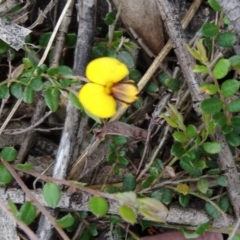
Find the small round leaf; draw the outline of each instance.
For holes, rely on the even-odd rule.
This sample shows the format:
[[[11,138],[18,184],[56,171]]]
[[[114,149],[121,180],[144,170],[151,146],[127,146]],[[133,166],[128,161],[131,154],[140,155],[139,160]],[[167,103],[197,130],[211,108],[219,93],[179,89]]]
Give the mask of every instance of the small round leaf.
[[[214,25],[216,24],[210,23],[207,23],[203,24],[203,25],[201,29],[201,32],[204,37],[209,37],[209,38],[214,36],[217,35],[218,31],[218,26]]]
[[[236,39],[237,39],[235,34],[231,32],[223,32],[225,33],[220,33],[217,38],[217,42],[220,46],[228,48],[226,47],[232,47],[236,41]]]
[[[238,92],[239,88],[239,83],[238,81],[234,79],[229,79],[231,80],[227,80],[221,85],[221,89],[224,96],[227,97],[233,96],[234,94]]]
[[[69,214],[65,216],[60,219],[57,219],[56,221],[57,225],[61,227],[62,228],[67,228],[73,225],[74,221],[75,221],[74,217],[70,214]]]
[[[19,211],[19,216],[18,216],[22,222],[23,221],[26,224],[28,225],[32,223],[36,216],[36,207],[30,202],[28,201],[24,203],[21,207]]]
[[[217,79],[221,79],[227,75],[229,71],[230,65],[231,65],[229,60],[227,59],[220,59],[215,65],[213,69],[213,73],[215,78]]]
[[[228,111],[232,113],[235,112],[239,112],[240,110],[240,98],[236,99],[229,103],[227,106]]]
[[[11,182],[12,180],[13,179],[11,174],[5,166],[1,165],[0,166],[0,184],[7,184]]]
[[[22,84],[18,83],[15,83],[11,85],[10,91],[12,95],[18,99],[22,97],[23,87],[22,89]]]
[[[99,197],[93,197],[89,200],[88,205],[89,209],[92,213],[98,217],[104,216],[108,211],[108,205],[107,201],[103,198]]]
[[[5,147],[1,152],[1,157],[6,161],[11,162],[15,160],[17,156],[18,152],[17,150],[12,147]]]
[[[222,107],[222,105],[221,101],[217,98],[208,98],[210,99],[206,99],[202,101],[200,106],[203,112],[204,112],[208,114],[213,114],[221,111]]]
[[[214,154],[219,153],[221,151],[221,147],[220,143],[216,142],[206,142],[203,144],[203,148],[207,153]]]
[[[45,200],[50,207],[55,208],[58,204],[60,200],[61,196],[61,192],[59,188],[55,183],[49,183],[51,182],[47,183],[46,183],[43,188],[43,195]]]
[[[125,205],[123,205],[119,207],[118,212],[121,217],[127,222],[132,224],[136,223],[136,220],[137,222],[136,216],[133,210],[129,207]]]

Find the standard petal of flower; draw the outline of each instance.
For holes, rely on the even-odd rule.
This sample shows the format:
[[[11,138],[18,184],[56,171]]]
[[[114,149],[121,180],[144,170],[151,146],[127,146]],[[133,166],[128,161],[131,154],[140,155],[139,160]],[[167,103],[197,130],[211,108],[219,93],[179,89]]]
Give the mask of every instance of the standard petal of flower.
[[[105,85],[111,83],[115,83],[120,81],[124,79],[129,73],[127,66],[125,64],[114,58],[108,57],[104,57],[93,60],[87,66],[86,71],[86,75],[88,79],[92,82],[102,85]]]
[[[112,96],[107,94],[106,93],[104,87],[104,86],[99,85],[92,83],[86,83],[80,90],[78,96],[79,99],[84,108],[89,112],[94,115],[101,118],[109,118],[116,114],[116,102]]]
[[[121,82],[113,85],[111,89],[112,90],[112,94],[115,99],[124,104],[130,104],[134,102],[138,99],[138,96],[139,92],[137,87],[134,83],[130,81],[125,81],[127,82]]]

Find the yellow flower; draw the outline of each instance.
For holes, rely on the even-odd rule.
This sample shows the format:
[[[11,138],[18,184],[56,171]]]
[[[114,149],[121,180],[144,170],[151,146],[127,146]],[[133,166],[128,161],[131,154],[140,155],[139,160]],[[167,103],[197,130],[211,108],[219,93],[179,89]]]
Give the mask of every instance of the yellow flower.
[[[137,96],[139,92],[137,86],[130,80],[126,81],[122,81],[129,73],[128,69],[125,64],[114,58],[108,57],[104,57],[93,60],[87,66],[86,71],[86,75],[90,82],[85,84],[80,90],[78,96],[79,99],[84,108],[91,114],[101,118],[108,118],[113,116],[116,112],[117,104],[116,100],[123,104],[130,104],[137,100]]]

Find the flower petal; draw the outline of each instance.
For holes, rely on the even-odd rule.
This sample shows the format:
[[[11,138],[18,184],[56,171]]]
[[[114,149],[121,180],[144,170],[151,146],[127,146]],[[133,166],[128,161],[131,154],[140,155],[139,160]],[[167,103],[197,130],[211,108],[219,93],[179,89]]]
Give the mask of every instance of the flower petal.
[[[78,96],[79,99],[84,108],[89,112],[94,115],[101,118],[109,118],[116,114],[116,107],[117,106],[116,102],[112,96],[107,94],[106,93],[104,88],[106,87],[97,84],[91,83],[86,83],[80,90]]]
[[[87,66],[86,71],[86,75],[88,79],[92,82],[97,83],[95,84],[105,85],[108,83],[115,83],[120,81],[124,79],[129,73],[129,71],[126,65],[118,60],[114,58],[108,57],[104,57],[93,60]]]
[[[137,87],[135,83],[131,81],[122,81],[124,82],[117,83],[112,86],[112,89],[111,87],[113,97],[124,105],[133,103],[134,102],[138,99],[138,96],[139,92]]]

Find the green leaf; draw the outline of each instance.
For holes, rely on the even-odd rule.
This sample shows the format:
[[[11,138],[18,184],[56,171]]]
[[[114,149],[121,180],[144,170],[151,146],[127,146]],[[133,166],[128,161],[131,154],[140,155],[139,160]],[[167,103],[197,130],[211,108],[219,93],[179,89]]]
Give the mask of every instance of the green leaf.
[[[146,91],[150,93],[155,93],[159,91],[159,88],[157,84],[153,82],[148,82],[145,88],[143,89]]]
[[[130,69],[134,68],[135,64],[133,56],[128,52],[124,51],[122,51],[117,55],[117,59],[126,64],[126,66]]]
[[[88,230],[92,237],[93,236],[97,236],[98,234],[97,228],[95,224],[91,223],[90,223],[88,227]]]
[[[236,99],[231,102],[227,105],[227,110],[232,113],[235,112],[239,112],[240,110],[240,98]]]
[[[171,149],[171,153],[173,156],[180,157],[185,153],[185,149],[183,148],[181,143],[177,142],[176,142],[172,145]]]
[[[207,179],[200,179],[197,183],[197,187],[200,192],[204,194],[206,193],[209,187],[209,183]]]
[[[156,177],[151,176],[147,177],[142,183],[141,186],[142,188],[146,188],[150,187],[153,182],[155,179],[155,178]]]
[[[42,47],[46,47],[51,37],[52,33],[53,32],[47,32],[49,33],[45,33],[40,36],[39,41],[39,45]]]
[[[136,187],[136,180],[135,176],[134,176],[130,173],[131,174],[127,174],[124,178],[123,180],[123,184],[122,188],[124,192],[130,191],[134,191]]]
[[[14,202],[10,199],[8,201],[9,208],[10,207],[12,212],[15,217],[17,217],[17,216],[19,213],[17,207]]]
[[[156,191],[151,193],[151,197],[160,201],[167,205],[171,203],[173,198],[173,194],[172,190],[171,190],[167,188],[161,188],[160,191]]]
[[[234,55],[230,57],[229,60],[230,61],[232,66],[239,68],[240,68],[240,56],[236,55]]]
[[[12,95],[18,99],[20,99],[22,97],[23,87],[22,89],[22,84],[19,83],[15,83],[11,85],[10,91]]]
[[[213,9],[218,12],[218,11],[222,11],[222,9],[218,2],[215,0],[208,0],[208,2]]]
[[[122,157],[120,156],[118,160],[119,164],[124,167],[125,165],[126,167],[129,163],[128,159],[124,157]]]
[[[71,68],[67,66],[63,65],[62,65],[58,67],[58,74],[63,75],[73,75],[73,72]]]
[[[9,45],[7,43],[0,39],[0,54],[2,54],[6,52],[7,52],[8,48],[9,50]]]
[[[213,116],[213,119],[214,123],[215,123],[222,127],[223,126],[226,124],[227,120],[227,118],[223,112],[217,112],[219,113],[215,113]]]
[[[206,142],[203,144],[203,148],[207,153],[214,154],[219,153],[221,150],[221,144],[217,142]]]
[[[216,85],[212,84],[205,83],[201,85],[200,84],[199,91],[202,92],[203,92],[210,95],[213,95],[217,93],[217,89]]]
[[[151,167],[149,173],[150,171],[150,175],[154,178],[158,178],[159,174],[159,172],[157,168],[155,167]]]
[[[219,185],[223,187],[227,187],[228,183],[226,177],[224,176],[219,176],[216,180],[216,181],[218,184]]]
[[[83,107],[80,102],[78,98],[74,93],[70,92],[69,93],[69,99],[72,105],[76,108],[82,111],[83,111]]]
[[[218,34],[218,26],[212,23],[206,23],[201,27],[201,31],[200,29],[202,35],[205,37],[209,37],[209,38],[213,37]]]
[[[112,164],[116,162],[117,158],[117,157],[115,153],[112,153],[108,155],[107,162],[110,164]]]
[[[163,170],[164,166],[163,162],[159,159],[157,158],[156,158],[153,163],[152,166],[153,167],[157,168],[159,173],[160,172]]]
[[[189,194],[185,195],[181,193],[180,192],[178,200],[181,206],[183,207],[187,207],[189,203],[190,197],[190,195]]]
[[[208,98],[210,99],[206,99],[201,102],[200,107],[202,111],[208,114],[213,114],[221,111],[222,107],[222,103],[221,103],[220,99],[216,98]]]
[[[116,224],[120,222],[121,220],[121,218],[117,216],[112,215],[108,217],[109,222],[113,224]]]
[[[6,161],[10,162],[14,161],[17,157],[18,151],[12,147],[5,147],[1,152],[1,157]]]
[[[107,12],[106,18],[105,16],[104,23],[107,25],[112,25],[114,22],[116,18],[116,13],[114,12],[109,12],[108,14]]]
[[[54,183],[49,183],[51,182],[47,183],[46,183],[43,188],[43,196],[46,202],[50,207],[55,208],[56,208],[61,198],[61,193],[60,189],[58,185]]]
[[[186,133],[189,138],[193,138],[197,136],[197,130],[195,126],[191,124],[189,124],[188,126],[187,124]]]
[[[62,228],[67,228],[73,225],[75,220],[73,216],[70,214],[69,214],[65,216],[60,219],[58,219],[56,220],[56,224]]]
[[[9,96],[9,89],[7,85],[3,85],[1,86],[0,87],[0,99],[7,99]]]
[[[233,46],[236,41],[237,38],[235,34],[231,32],[223,32],[225,33],[220,33],[217,38],[217,44],[221,45],[220,46],[228,48]]]
[[[33,164],[31,163],[25,163],[23,164],[16,164],[16,167],[21,170],[27,170],[28,171],[33,169]]]
[[[222,126],[222,130],[221,128],[223,134],[228,134],[232,132],[233,130],[232,126],[228,124],[224,124],[226,125]]]
[[[172,90],[173,91],[177,91],[179,90],[181,85],[181,81],[179,79],[171,78],[169,78],[169,77],[165,79],[164,82],[162,80],[162,84],[166,87]]]
[[[43,85],[42,78],[39,76],[36,77],[32,79],[30,84],[31,88],[35,91],[41,91],[43,89]]]
[[[89,200],[88,205],[89,209],[92,213],[98,217],[104,216],[108,211],[108,205],[107,201],[103,198],[99,197],[93,197]]]
[[[236,133],[240,134],[240,116],[235,116],[231,118],[231,122],[233,129]]]
[[[229,71],[230,65],[231,65],[229,60],[227,59],[220,59],[215,65],[213,69],[213,74],[216,79],[221,79],[227,75]]]
[[[113,139],[114,144],[118,145],[116,146],[121,146],[127,143],[127,138],[123,136],[114,136]]]
[[[30,104],[34,102],[34,92],[31,86],[29,85],[30,86],[26,86],[23,93],[23,101],[26,103]]]
[[[45,92],[44,97],[46,104],[52,112],[56,111],[58,109],[59,103],[59,90],[55,88],[48,88]]]
[[[231,206],[231,204],[228,196],[227,195],[227,194],[223,196],[220,198],[219,205],[219,207],[225,212],[227,212]]]
[[[74,33],[67,33],[65,39],[65,46],[68,48],[74,47],[76,45],[77,39],[77,35]]]
[[[106,45],[99,44],[99,45],[94,46],[92,50],[93,59],[94,58],[104,57],[108,55],[108,50]]]
[[[198,65],[196,64],[193,69],[193,72],[198,73],[208,73],[208,70],[206,66],[204,65]]]
[[[26,224],[28,225],[32,223],[36,216],[37,209],[36,208],[31,202],[28,201],[24,203],[21,207],[19,211],[19,213],[18,218]]]
[[[227,141],[230,146],[236,147],[240,146],[240,136],[235,132],[231,132],[227,134],[226,133],[226,137],[225,135]]]
[[[211,225],[210,221],[208,222],[206,222],[199,225],[196,230],[196,233],[200,235],[204,233]]]
[[[136,220],[136,216],[133,210],[129,207],[125,205],[123,205],[119,207],[118,212],[121,217],[127,222],[131,224],[132,224],[136,223],[137,219]]]
[[[138,83],[142,77],[142,75],[139,71],[135,69],[131,69],[129,74],[129,78],[130,80],[134,80],[135,83]]]
[[[206,204],[205,202],[205,208],[206,212],[213,218],[216,219],[220,217],[220,214],[216,208],[211,204],[207,202]]]
[[[183,227],[180,227],[180,230],[182,234],[183,234],[185,239],[192,239],[200,237],[198,236],[200,235],[195,232],[186,232]]]
[[[7,184],[11,182],[12,180],[13,179],[11,174],[5,166],[1,165],[0,166],[0,184]]]
[[[178,131],[175,131],[172,135],[175,140],[181,143],[186,143],[188,139],[186,135],[182,132]]]
[[[54,76],[58,75],[59,70],[58,67],[52,67],[47,70],[47,74],[50,76]]]

